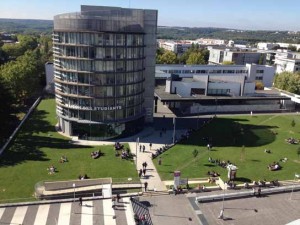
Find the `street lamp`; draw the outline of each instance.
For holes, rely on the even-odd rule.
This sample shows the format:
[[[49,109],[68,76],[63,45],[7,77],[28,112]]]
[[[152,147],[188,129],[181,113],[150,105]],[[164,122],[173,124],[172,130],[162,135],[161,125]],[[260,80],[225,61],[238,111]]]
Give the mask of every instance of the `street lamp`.
[[[215,98],[215,116],[216,118],[217,110],[217,98]]]
[[[75,203],[75,189],[76,185],[77,184],[73,183],[74,194],[74,198],[73,200]]]
[[[137,157],[138,159],[137,155],[139,143],[139,137],[137,137],[136,142],[136,169],[138,168],[137,161]]]
[[[218,217],[218,219],[224,219],[224,205],[225,195],[227,187],[227,183],[224,183],[223,193],[222,208]]]
[[[173,144],[175,144],[175,137],[176,133],[174,132],[176,132],[175,127],[175,122],[176,124],[175,117],[173,117]]]

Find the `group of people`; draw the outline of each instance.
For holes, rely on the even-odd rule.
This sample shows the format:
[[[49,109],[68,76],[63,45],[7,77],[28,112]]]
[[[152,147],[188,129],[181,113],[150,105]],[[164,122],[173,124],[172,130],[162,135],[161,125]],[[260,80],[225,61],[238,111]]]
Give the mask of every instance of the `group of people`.
[[[170,147],[171,146],[166,145],[162,147],[158,149],[157,149],[155,153],[152,153],[152,159],[154,159],[164,152],[168,150]]]
[[[123,145],[118,142],[116,142],[114,146],[115,150],[122,150],[124,147],[124,145]]]
[[[142,174],[145,178],[146,172],[147,166],[148,166],[147,162],[143,162],[142,165],[142,169],[139,170],[139,176],[141,179]]]
[[[122,160],[123,159],[127,159],[131,158],[130,150],[128,149],[124,150],[123,148],[121,155]]]
[[[281,170],[279,169],[281,169],[281,167],[278,162],[273,162],[273,163],[268,165],[268,169],[271,171]]]
[[[299,140],[298,140],[294,138],[290,137],[290,138],[285,139],[286,142],[290,144],[298,144]]]
[[[79,180],[89,179],[88,178],[87,174],[83,175],[80,174],[78,177]]]
[[[208,171],[207,174],[208,175],[212,177],[219,177],[220,175],[220,174],[214,171]]]
[[[91,152],[90,157],[91,155],[91,158],[95,159],[99,157],[101,154],[101,150],[97,150],[99,151],[95,151]]]

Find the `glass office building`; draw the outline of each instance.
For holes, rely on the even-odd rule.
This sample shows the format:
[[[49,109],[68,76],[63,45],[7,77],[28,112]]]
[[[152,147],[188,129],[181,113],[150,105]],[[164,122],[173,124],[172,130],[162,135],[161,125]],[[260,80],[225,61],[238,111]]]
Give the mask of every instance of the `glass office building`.
[[[81,12],[62,14],[54,17],[53,47],[54,57],[54,70],[56,105],[56,110],[59,120],[60,129],[67,135],[78,135],[81,139],[102,140],[131,135],[141,130],[145,123],[151,123],[153,119],[153,106],[156,44],[157,10],[128,9],[115,7],[89,6],[81,6]]]

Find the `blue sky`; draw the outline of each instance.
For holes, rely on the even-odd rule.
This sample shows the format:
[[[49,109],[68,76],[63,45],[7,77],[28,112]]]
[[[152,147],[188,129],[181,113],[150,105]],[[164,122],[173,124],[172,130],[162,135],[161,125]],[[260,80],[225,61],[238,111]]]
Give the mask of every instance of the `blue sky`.
[[[63,13],[80,11],[80,5],[94,5],[113,6],[137,8],[154,9],[159,10],[158,25],[175,26],[202,27],[221,27],[241,29],[262,30],[262,29],[271,30],[285,30],[300,31],[300,22],[298,14],[300,7],[300,0],[1,0],[0,9],[0,18],[43,19],[52,19],[54,15]]]

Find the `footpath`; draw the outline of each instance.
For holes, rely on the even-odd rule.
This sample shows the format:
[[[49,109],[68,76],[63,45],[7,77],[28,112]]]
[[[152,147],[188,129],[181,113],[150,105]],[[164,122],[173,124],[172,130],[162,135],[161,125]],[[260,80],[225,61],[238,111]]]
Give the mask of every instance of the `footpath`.
[[[173,145],[173,130],[166,130],[164,133],[160,130],[155,130],[154,128],[148,127],[141,132],[135,135],[130,137],[117,140],[118,142],[123,143],[128,143],[130,147],[131,151],[137,157],[133,160],[136,164],[137,173],[143,168],[142,164],[146,162],[147,164],[146,172],[145,176],[141,176],[140,180],[143,185],[143,192],[145,192],[144,186],[146,181],[148,185],[146,191],[154,191],[161,192],[168,191],[164,183],[161,179],[152,161],[152,153],[155,153],[157,149],[164,147],[166,145]],[[72,137],[72,143],[80,145],[112,145],[116,142],[104,141],[92,141],[80,140],[76,137]],[[175,137],[179,137],[187,131],[185,130],[176,130]],[[145,150],[140,150],[140,146],[145,146]],[[150,149],[150,143],[152,143],[152,147]]]

